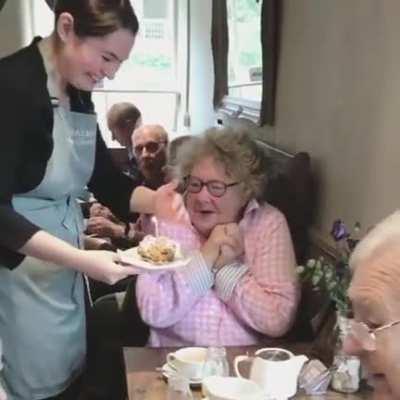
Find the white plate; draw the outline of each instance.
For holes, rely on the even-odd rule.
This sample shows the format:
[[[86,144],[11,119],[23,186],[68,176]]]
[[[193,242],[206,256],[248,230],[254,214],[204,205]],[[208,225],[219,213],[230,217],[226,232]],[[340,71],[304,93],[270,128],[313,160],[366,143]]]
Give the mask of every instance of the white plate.
[[[139,255],[137,251],[138,247],[135,247],[124,251],[118,250],[118,254],[122,263],[134,266],[135,267],[146,272],[156,272],[177,269],[186,266],[190,262],[191,258],[189,257],[183,257],[168,263],[160,264],[156,264],[146,261]]]
[[[171,374],[175,373],[175,370],[167,363],[166,363],[162,366],[161,370],[161,374],[162,373],[164,377],[168,379],[170,374]],[[193,378],[189,380],[189,384],[192,386],[200,386],[202,382],[202,379],[200,378]]]

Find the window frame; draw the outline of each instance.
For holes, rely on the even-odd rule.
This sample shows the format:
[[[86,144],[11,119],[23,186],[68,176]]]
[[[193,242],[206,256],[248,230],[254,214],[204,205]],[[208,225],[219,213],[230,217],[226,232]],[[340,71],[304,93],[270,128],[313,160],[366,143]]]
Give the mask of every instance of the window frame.
[[[172,0],[172,12],[173,23],[172,27],[173,31],[173,72],[175,76],[174,85],[166,84],[164,89],[148,89],[140,87],[140,86],[133,89],[101,88],[95,88],[91,93],[98,94],[104,94],[105,98],[106,108],[105,112],[107,113],[109,109],[107,98],[107,95],[120,94],[172,94],[175,98],[175,109],[172,124],[172,130],[176,131],[178,127],[178,117],[181,111],[182,101],[182,95],[178,78],[178,19],[179,15],[178,4],[178,0]],[[107,146],[113,148],[118,146],[111,145],[106,141]],[[159,86],[159,82],[154,82],[154,86]],[[165,0],[170,2],[171,0]]]
[[[137,89],[132,90],[128,89],[109,89],[97,88],[92,91],[92,93],[97,94],[104,94],[106,97],[105,101],[108,106],[107,95],[118,94],[118,93],[123,94],[139,94],[143,93],[150,94],[152,93],[157,94],[171,94],[175,96],[175,109],[172,126],[173,131],[177,130],[179,110],[181,105],[181,92],[177,90],[169,90]]]
[[[267,125],[273,126],[275,122],[275,110],[280,40],[281,19],[282,13],[281,2],[278,0],[262,0],[261,17],[260,21],[261,27],[262,65],[262,96],[260,101],[256,101],[232,96],[228,94],[228,70],[215,69],[214,100],[214,106],[218,114],[232,118],[243,118],[248,119],[260,126]],[[223,37],[228,36],[227,17],[227,0],[213,0],[213,26],[218,27],[213,32],[213,57],[215,66],[217,59],[219,64],[223,64],[227,66],[228,48],[228,40]]]

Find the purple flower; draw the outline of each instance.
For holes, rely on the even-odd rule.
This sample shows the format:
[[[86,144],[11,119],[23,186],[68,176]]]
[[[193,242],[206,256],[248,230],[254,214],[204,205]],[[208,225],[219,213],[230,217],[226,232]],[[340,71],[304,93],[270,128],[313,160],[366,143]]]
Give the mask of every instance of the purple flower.
[[[338,219],[334,221],[334,222],[330,233],[333,239],[337,242],[338,242],[349,237],[350,235],[344,223],[339,219]]]

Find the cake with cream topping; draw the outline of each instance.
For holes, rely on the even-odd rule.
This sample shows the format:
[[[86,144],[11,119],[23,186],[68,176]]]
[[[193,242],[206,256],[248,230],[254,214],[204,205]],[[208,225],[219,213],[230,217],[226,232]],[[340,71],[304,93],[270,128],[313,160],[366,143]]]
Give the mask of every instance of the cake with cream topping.
[[[179,251],[178,246],[175,242],[168,238],[164,236],[157,236],[147,235],[139,244],[137,252],[144,260],[156,264],[161,264],[173,261],[177,258]]]

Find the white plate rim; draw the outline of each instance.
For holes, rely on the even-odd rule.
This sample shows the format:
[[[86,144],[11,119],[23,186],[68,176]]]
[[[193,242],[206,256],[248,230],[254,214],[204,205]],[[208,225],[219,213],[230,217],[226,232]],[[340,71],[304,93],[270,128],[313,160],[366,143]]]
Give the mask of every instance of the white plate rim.
[[[146,261],[142,259],[140,255],[137,252],[138,248],[137,246],[126,250],[118,250],[117,252],[122,263],[130,265],[147,272],[157,272],[161,271],[174,270],[186,266],[190,262],[191,258],[187,256],[174,261],[162,264],[154,264]]]

